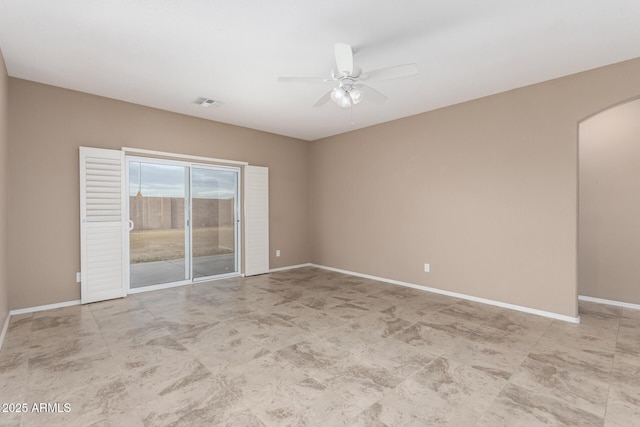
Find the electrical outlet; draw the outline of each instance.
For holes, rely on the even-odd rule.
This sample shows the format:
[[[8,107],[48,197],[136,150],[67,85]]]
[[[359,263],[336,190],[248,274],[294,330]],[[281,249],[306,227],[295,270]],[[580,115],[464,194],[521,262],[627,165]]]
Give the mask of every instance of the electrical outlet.
[[[81,282],[81,272],[77,272],[76,275],[76,282],[79,283]]]
[[[281,256],[281,252],[278,248],[278,250],[276,250],[276,257],[280,257]]]
[[[426,263],[424,265],[424,272],[428,272],[426,273],[430,272],[430,264]]]

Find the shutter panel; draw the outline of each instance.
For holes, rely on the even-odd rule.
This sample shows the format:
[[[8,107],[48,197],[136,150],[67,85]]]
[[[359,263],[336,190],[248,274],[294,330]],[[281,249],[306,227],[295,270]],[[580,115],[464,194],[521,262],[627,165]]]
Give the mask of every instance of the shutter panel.
[[[123,151],[80,147],[80,205],[81,233],[81,303],[87,303],[126,296],[126,254],[124,249],[125,237],[125,166]]]
[[[245,222],[244,233],[245,277],[269,272],[269,205],[268,182],[268,167],[244,166],[244,210]]]

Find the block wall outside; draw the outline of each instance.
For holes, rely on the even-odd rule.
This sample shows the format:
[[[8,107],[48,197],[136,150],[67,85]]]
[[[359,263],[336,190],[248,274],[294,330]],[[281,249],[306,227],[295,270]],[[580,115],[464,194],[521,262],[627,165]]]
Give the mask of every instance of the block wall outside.
[[[184,199],[180,198],[152,197],[139,197],[131,196],[129,200],[130,204],[130,218],[134,223],[135,230],[163,230],[184,228],[185,221]],[[233,226],[234,216],[234,199],[193,199],[193,228],[226,227]]]

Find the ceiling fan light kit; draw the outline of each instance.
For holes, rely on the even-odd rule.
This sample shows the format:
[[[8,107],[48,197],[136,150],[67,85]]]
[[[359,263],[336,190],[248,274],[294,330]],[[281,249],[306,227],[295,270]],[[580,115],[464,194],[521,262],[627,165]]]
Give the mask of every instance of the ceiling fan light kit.
[[[338,72],[331,70],[331,78],[301,77],[282,77],[278,78],[279,83],[302,82],[309,83],[335,83],[339,84],[319,98],[313,106],[318,107],[323,105],[330,100],[338,106],[344,108],[349,108],[365,99],[378,104],[387,100],[386,96],[371,87],[359,82],[364,81],[385,80],[411,76],[417,74],[418,69],[416,64],[408,64],[384,68],[365,73],[361,73],[359,69],[354,67],[352,47],[345,43],[335,43],[334,48],[335,60]]]
[[[334,103],[340,107],[347,108],[351,107],[351,100],[348,93],[341,87],[337,87],[332,90],[330,95],[331,99]]]
[[[348,108],[361,102],[363,98],[363,94],[356,86],[352,84],[352,79],[351,82],[346,83],[341,80],[339,86],[330,91],[330,97],[333,102],[340,107],[344,108]]]

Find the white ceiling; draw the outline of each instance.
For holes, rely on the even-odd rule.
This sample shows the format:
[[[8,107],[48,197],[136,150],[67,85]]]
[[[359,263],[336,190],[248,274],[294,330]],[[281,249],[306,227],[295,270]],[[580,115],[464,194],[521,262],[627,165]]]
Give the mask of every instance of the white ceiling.
[[[628,59],[640,57],[640,0],[353,0],[347,1],[277,0],[267,1],[173,0],[0,0],[0,44],[10,76],[26,79],[185,114],[309,140],[321,138]],[[352,109],[342,109],[331,103],[315,109],[311,105],[331,87],[321,84],[277,84],[278,76],[329,76],[334,65],[333,46],[336,41],[351,44],[355,51],[355,63],[365,71],[405,63],[418,63],[419,75],[369,84],[390,98],[382,106],[364,102]],[[200,95],[223,102],[219,108],[203,108],[193,103]]]

